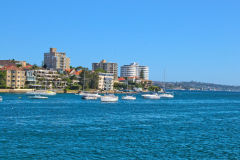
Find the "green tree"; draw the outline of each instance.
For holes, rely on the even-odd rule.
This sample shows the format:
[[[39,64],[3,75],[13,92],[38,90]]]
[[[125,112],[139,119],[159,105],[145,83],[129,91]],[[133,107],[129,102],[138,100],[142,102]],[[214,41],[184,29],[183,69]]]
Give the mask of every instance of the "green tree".
[[[45,64],[42,66],[45,70],[47,67],[47,65]]]
[[[15,65],[19,68],[23,66],[20,64]]]
[[[32,69],[39,69],[41,67],[38,67],[35,63],[32,67]]]
[[[104,69],[100,68],[99,68],[95,70],[95,72],[100,73],[106,73],[106,71]]]
[[[161,91],[161,88],[158,86],[151,86],[147,89],[150,91],[155,91],[153,92]]]
[[[14,63],[15,65],[16,62],[14,58],[13,60],[12,58],[11,63]]]
[[[88,70],[83,70],[83,72],[81,72],[79,80],[79,82],[80,80],[79,85],[84,86],[84,90],[93,89],[97,89],[98,87],[98,73],[96,72],[92,72]]]
[[[124,89],[127,89],[127,84],[123,83],[114,83],[114,89],[120,90]]]
[[[0,88],[6,88],[6,71],[0,71]]]

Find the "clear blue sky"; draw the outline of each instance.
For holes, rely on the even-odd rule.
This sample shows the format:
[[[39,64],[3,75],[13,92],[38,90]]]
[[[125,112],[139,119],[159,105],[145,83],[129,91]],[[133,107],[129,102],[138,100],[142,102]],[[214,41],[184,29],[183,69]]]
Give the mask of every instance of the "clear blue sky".
[[[37,1],[31,0],[8,0],[0,2],[0,59],[10,59],[25,60],[33,64],[35,63],[40,65],[43,60],[43,53],[48,51],[50,47],[56,47],[60,51],[65,51],[71,59],[71,66],[77,66],[79,65],[91,68],[91,63],[100,61],[102,59],[113,62],[117,62],[120,66],[135,61],[143,65],[148,65],[150,68],[150,78],[153,80],[162,80],[162,75],[164,68],[166,71],[166,77],[167,81],[189,81],[191,80],[224,84],[240,85],[240,0],[67,0],[63,1],[59,0],[41,0]]]

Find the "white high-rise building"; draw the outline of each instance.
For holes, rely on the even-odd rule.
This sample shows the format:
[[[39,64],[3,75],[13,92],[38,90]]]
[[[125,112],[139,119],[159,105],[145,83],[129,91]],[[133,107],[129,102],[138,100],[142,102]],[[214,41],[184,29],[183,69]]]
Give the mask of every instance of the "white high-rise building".
[[[134,77],[141,78],[145,80],[149,80],[149,67],[147,66],[141,66],[137,63],[133,62],[135,63],[133,63],[129,65],[127,65],[121,66],[121,77]]]

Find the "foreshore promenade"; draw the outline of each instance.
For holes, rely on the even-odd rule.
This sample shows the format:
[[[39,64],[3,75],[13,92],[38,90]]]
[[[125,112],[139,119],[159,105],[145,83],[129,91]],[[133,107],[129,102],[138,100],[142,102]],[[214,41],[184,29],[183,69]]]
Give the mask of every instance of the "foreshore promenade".
[[[0,93],[25,93],[30,92],[35,90],[33,89],[0,89]],[[54,92],[58,93],[62,93],[75,94],[79,92],[79,90],[66,90],[68,91],[60,90],[55,90],[53,89]],[[102,91],[97,93],[103,93],[101,94],[108,93],[127,93],[132,94],[137,92],[131,92],[115,91]],[[88,91],[86,92],[91,92],[93,93],[98,91],[91,90],[93,91]]]
[[[32,89],[0,89],[0,93],[24,93],[29,92],[34,90]]]

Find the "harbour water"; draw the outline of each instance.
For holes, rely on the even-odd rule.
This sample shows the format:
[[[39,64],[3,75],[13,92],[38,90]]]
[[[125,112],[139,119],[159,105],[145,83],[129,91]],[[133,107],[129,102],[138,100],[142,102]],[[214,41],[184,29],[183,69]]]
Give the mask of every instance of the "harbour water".
[[[25,94],[0,94],[3,98],[3,102],[0,102],[0,159],[92,159],[182,159],[240,159],[240,93],[226,92],[186,92],[180,91],[175,93],[175,99],[143,100],[139,94],[136,101],[126,101],[120,100],[116,103],[102,103],[99,101],[84,101],[79,96],[71,94],[59,94],[55,96],[50,96],[49,99],[29,99]]]

